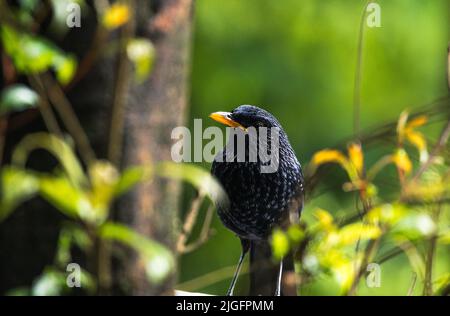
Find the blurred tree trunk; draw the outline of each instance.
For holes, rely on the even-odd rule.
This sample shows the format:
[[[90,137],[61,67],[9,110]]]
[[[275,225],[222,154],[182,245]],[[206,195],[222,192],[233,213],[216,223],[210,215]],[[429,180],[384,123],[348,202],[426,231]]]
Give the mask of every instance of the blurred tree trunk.
[[[151,12],[142,10],[148,1],[137,1],[138,13],[136,35],[150,38],[156,49],[156,59],[150,79],[141,85],[131,84],[127,90],[124,123],[123,167],[165,160],[171,160],[170,151],[172,143],[171,134],[173,128],[183,124],[188,97],[187,84],[189,69],[190,43],[193,4],[191,0],[166,0],[153,3],[154,16],[150,17]],[[140,185],[121,200],[118,209],[119,219],[128,223],[139,232],[155,239],[174,249],[174,241],[180,188],[178,182],[162,179],[156,179],[151,183]],[[134,256],[129,256],[124,266],[125,277],[131,284],[132,294],[142,295],[162,293],[172,289],[175,275],[164,284],[157,287],[150,286],[147,280],[143,263]]]
[[[133,80],[131,67],[123,49],[117,54],[105,54],[103,50],[78,79],[66,90],[67,97],[81,122],[98,158],[112,160],[123,168],[132,165],[149,163],[161,160],[170,160],[171,132],[174,127],[182,124],[187,104],[187,82],[189,71],[190,40],[193,4],[191,0],[135,0],[133,21],[118,32],[114,32],[109,38],[97,38],[97,17],[90,15],[83,16],[81,28],[71,29],[63,41],[54,39],[64,50],[74,52],[81,62],[103,40],[108,44],[126,35],[151,39],[156,51],[156,57],[151,75],[144,83],[137,84]],[[63,217],[47,203],[37,197],[23,205],[6,221],[0,224],[0,293],[18,286],[30,285],[46,266],[52,264]],[[176,182],[158,179],[150,184],[141,185],[119,201],[115,217],[146,236],[153,238],[173,249],[179,187]],[[157,294],[172,288],[175,275],[160,287],[153,287],[147,282],[143,264],[131,253],[111,271],[107,264],[107,277],[113,281],[100,290],[101,294],[115,293],[134,294]],[[38,113],[30,110],[30,113],[11,121],[6,132],[4,163],[8,164],[13,148],[27,133],[47,130]],[[41,171],[51,171],[56,163],[46,152],[34,152],[29,167]],[[85,258],[78,256],[72,259],[95,274],[98,268],[86,267]]]

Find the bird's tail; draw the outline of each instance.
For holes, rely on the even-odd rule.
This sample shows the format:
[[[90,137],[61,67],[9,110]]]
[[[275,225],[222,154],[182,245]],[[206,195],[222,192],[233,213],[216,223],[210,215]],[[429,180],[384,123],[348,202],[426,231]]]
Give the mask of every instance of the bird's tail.
[[[264,296],[272,296],[275,294],[278,280],[279,268],[279,263],[273,263],[270,242],[264,241],[256,242],[252,241],[250,249],[250,295],[255,296],[261,295]],[[283,275],[281,283],[281,295],[287,295],[291,296],[296,295],[295,282],[290,282],[292,276],[294,271],[294,265],[293,256],[290,254],[283,259]]]

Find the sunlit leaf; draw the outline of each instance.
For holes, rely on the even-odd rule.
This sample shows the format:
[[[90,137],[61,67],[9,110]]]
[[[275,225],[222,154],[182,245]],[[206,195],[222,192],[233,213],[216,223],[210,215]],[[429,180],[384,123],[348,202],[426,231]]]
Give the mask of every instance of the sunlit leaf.
[[[43,176],[40,180],[40,195],[59,210],[67,216],[76,218],[78,216],[89,221],[95,221],[94,210],[88,199],[85,195],[84,192],[75,187],[66,177],[59,177]]]
[[[102,222],[107,216],[110,204],[115,196],[116,186],[119,180],[119,174],[116,168],[110,163],[106,161],[96,161],[89,166],[89,177],[91,186],[91,190],[87,194],[91,204],[96,212],[96,217],[98,222]]]
[[[86,270],[84,269],[80,269],[81,276],[80,277],[80,283],[82,287],[88,294],[93,295],[96,293],[97,285],[96,279]]]
[[[88,251],[88,248],[92,246],[91,240],[88,235],[86,231],[77,225],[70,223],[66,223],[60,231],[56,256],[56,261],[59,266],[64,267],[70,262],[72,257],[71,252],[72,246],[76,246],[80,249],[84,251]]]
[[[313,158],[312,159],[312,163],[317,166],[319,166],[326,163],[337,163],[343,166],[347,165],[347,158],[339,151],[337,150],[325,149],[314,154]]]
[[[275,229],[273,232],[271,237],[272,255],[276,260],[281,260],[286,256],[289,251],[290,246],[289,245],[289,240],[287,235],[283,231],[279,229]]]
[[[152,173],[157,176],[183,180],[189,183],[201,192],[208,195],[215,203],[225,204],[229,203],[226,193],[214,177],[207,171],[192,164],[184,164],[169,162],[163,162],[155,165],[152,170]]]
[[[118,2],[116,2],[108,8],[104,14],[103,19],[103,24],[106,28],[111,30],[119,27],[128,22],[131,14],[130,9],[128,5]]]
[[[287,233],[289,239],[295,243],[297,243],[301,241],[305,236],[305,232],[297,225],[292,225],[288,228]]]
[[[441,234],[441,235],[439,239],[439,243],[444,244],[450,244],[450,230],[448,230]]]
[[[381,234],[381,230],[378,226],[365,224],[359,222],[344,226],[339,232],[338,235],[339,243],[343,245],[348,245],[355,244],[359,240],[363,240],[374,239],[378,238]]]
[[[135,71],[135,77],[137,82],[140,83],[144,81],[148,77],[150,73],[152,68],[155,55],[155,50],[151,42],[147,39],[131,39],[127,45],[127,54],[129,59],[134,63]]]
[[[406,137],[409,142],[416,147],[419,152],[420,156],[420,160],[422,163],[428,160],[428,156],[426,140],[423,134],[418,132],[413,131],[409,131],[406,133]]]
[[[421,115],[412,119],[406,124],[406,128],[408,129],[412,129],[418,127],[419,127],[426,124],[428,120],[426,115]]]
[[[37,194],[39,187],[39,182],[35,175],[24,170],[11,167],[3,167],[1,170],[1,184],[2,192],[0,202],[0,222],[4,219],[21,203]]]
[[[31,152],[36,149],[45,149],[55,156],[59,161],[63,167],[70,181],[76,186],[82,186],[87,184],[87,179],[75,154],[70,146],[62,139],[54,135],[41,132],[40,133],[30,134],[24,137],[14,150],[12,158],[12,163],[19,166],[25,166],[27,160]]]
[[[324,230],[329,231],[334,230],[335,228],[333,221],[334,222],[332,215],[328,212],[322,209],[317,209],[314,213],[314,215],[318,221],[319,224]]]
[[[378,223],[393,225],[400,221],[406,213],[406,209],[402,206],[397,204],[385,204],[372,208],[366,215],[367,220],[371,223],[376,224],[380,224]]]
[[[22,84],[17,84],[10,86],[3,90],[0,96],[0,114],[6,113],[10,111],[20,111],[24,110],[28,108],[36,107],[39,101],[39,97],[37,93],[28,87]]]
[[[433,284],[436,289],[434,295],[439,295],[437,296],[444,295],[445,290],[449,291],[448,290],[448,288],[450,284],[450,273],[445,273],[445,274],[439,277],[435,280],[434,280]]]
[[[68,83],[75,72],[76,62],[75,57],[67,54],[46,39],[42,37],[25,33],[21,33],[6,25],[1,25],[0,35],[5,51],[12,60],[16,68],[20,73],[29,74],[36,74],[41,73],[51,68],[56,71],[58,80],[63,84]]]
[[[59,82],[63,85],[67,85],[72,79],[75,74],[77,67],[77,61],[74,57],[70,56],[59,56],[55,57],[53,62],[56,73],[56,77]]]
[[[340,285],[341,291],[343,293],[347,292],[348,288],[349,289],[353,282],[353,280],[355,276],[355,263],[351,261],[348,261],[332,266],[332,270],[335,278],[339,285]]]
[[[122,172],[119,179],[116,184],[114,194],[116,197],[121,195],[130,190],[133,186],[142,181],[149,180],[151,172],[151,167],[139,166],[134,166],[128,168]]]
[[[408,155],[405,150],[401,149],[398,149],[392,157],[392,159],[397,168],[406,174],[410,173],[412,169],[412,163]]]
[[[41,276],[33,283],[32,290],[32,296],[52,296],[61,295],[66,287],[66,278],[64,274],[48,267]]]
[[[391,233],[397,236],[401,235],[411,240],[417,239],[423,237],[430,236],[435,233],[437,228],[435,223],[429,215],[424,213],[413,213],[402,218],[393,229]]]
[[[320,263],[316,255],[313,254],[313,252],[310,252],[306,254],[302,262],[302,268],[312,274],[318,273],[320,268]]]
[[[353,165],[360,176],[362,175],[363,169],[364,159],[362,149],[360,144],[355,143],[351,143],[348,147],[348,153],[350,161]]]
[[[56,255],[56,261],[58,265],[63,266],[70,262],[71,258],[71,235],[69,231],[67,229],[63,228],[59,233],[58,244]]]
[[[366,192],[367,198],[375,198],[378,194],[378,190],[377,186],[376,186],[372,183],[368,183],[368,184],[366,188]]]
[[[135,232],[131,229],[121,224],[108,222],[101,226],[99,233],[102,238],[108,240],[114,240],[126,245],[136,250],[144,261],[146,269],[147,276],[151,282],[158,283],[162,281],[173,271],[175,264],[174,259],[170,251],[162,245]]]

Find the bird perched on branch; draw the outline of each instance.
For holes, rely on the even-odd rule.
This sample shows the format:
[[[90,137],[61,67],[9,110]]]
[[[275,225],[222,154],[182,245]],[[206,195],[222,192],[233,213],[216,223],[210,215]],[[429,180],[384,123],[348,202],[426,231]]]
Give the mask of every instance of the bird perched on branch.
[[[230,112],[217,112],[210,114],[211,118],[234,129],[224,150],[218,153],[213,163],[211,172],[219,181],[228,195],[228,204],[218,205],[218,214],[223,224],[240,238],[242,247],[242,252],[227,295],[232,295],[242,263],[247,253],[250,252],[250,295],[280,295],[282,286],[283,262],[293,270],[293,258],[284,258],[278,267],[274,265],[271,259],[271,248],[268,240],[274,227],[286,228],[290,223],[298,221],[303,204],[304,181],[301,167],[283,129],[278,121],[272,114],[258,107],[249,105],[242,105]],[[245,141],[240,143],[237,139],[243,133]],[[277,167],[267,171],[268,164]],[[238,159],[240,154],[244,157],[244,161]],[[275,161],[269,161],[266,157],[271,157]],[[250,131],[256,132],[253,136]],[[265,152],[267,156],[260,155]]]

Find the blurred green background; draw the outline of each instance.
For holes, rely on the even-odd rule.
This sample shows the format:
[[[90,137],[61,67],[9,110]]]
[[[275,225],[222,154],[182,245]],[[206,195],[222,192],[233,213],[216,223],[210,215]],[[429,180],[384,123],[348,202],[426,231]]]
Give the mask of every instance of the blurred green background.
[[[193,57],[190,124],[194,118],[203,118],[208,125],[207,115],[213,111],[230,110],[241,104],[258,105],[270,111],[279,119],[287,133],[301,163],[305,165],[315,151],[341,143],[353,134],[353,94],[360,19],[366,1],[332,0],[323,1],[307,0],[226,0],[198,0],[196,6]],[[381,7],[381,28],[365,28],[361,90],[361,125],[363,129],[396,120],[403,109],[420,107],[448,94],[446,75],[447,46],[449,41],[449,19],[450,5],[448,0],[387,0],[378,2]],[[239,240],[222,226],[215,216],[213,227],[215,233],[202,248],[181,257],[180,283],[192,280],[225,267],[235,265],[240,252]],[[405,295],[411,283],[412,271],[404,255],[382,265],[381,288],[371,288],[361,285],[359,293],[371,295]],[[307,220],[312,210],[319,206],[333,213],[354,213],[354,198],[339,189],[343,178],[336,180],[337,188],[309,201],[301,217]],[[303,295],[327,295],[338,294],[338,288],[332,278],[325,278],[304,290]],[[194,282],[192,289],[213,294],[224,294],[229,283],[228,279],[212,284]],[[438,248],[436,274],[448,269],[450,258],[448,249]],[[382,155],[375,149],[369,152],[367,160],[372,161]],[[246,289],[246,276],[242,276],[237,291]],[[187,190],[185,194],[187,202],[193,192]],[[389,192],[389,182],[384,188]]]

